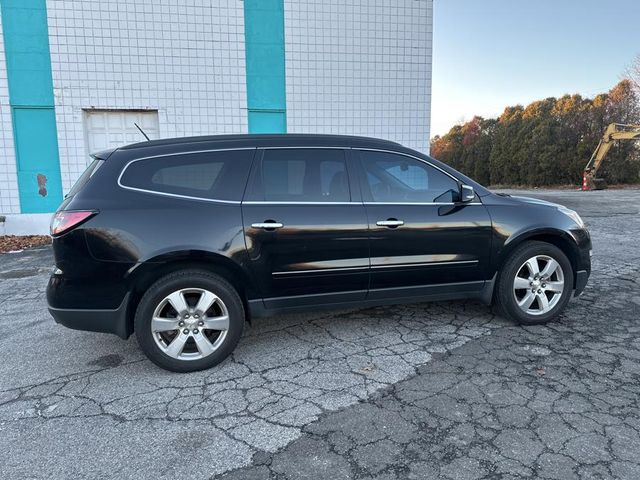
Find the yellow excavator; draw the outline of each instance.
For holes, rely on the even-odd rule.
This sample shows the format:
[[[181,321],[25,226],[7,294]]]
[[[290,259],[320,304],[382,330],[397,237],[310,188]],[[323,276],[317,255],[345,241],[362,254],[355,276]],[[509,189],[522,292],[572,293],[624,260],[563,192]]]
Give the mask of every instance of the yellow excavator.
[[[597,173],[604,159],[616,140],[640,140],[640,125],[631,125],[612,123],[607,127],[603,136],[591,157],[584,170],[582,190],[601,190],[606,188],[606,181],[602,178],[596,178]]]

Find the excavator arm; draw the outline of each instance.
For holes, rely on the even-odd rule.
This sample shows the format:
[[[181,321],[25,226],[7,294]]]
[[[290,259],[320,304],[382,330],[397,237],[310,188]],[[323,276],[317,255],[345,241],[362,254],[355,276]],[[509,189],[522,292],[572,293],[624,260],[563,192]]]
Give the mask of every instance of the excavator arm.
[[[612,123],[607,128],[603,136],[584,169],[583,180],[583,190],[597,190],[605,188],[606,182],[602,179],[596,178],[597,173],[604,159],[616,140],[640,140],[640,125],[629,125]]]

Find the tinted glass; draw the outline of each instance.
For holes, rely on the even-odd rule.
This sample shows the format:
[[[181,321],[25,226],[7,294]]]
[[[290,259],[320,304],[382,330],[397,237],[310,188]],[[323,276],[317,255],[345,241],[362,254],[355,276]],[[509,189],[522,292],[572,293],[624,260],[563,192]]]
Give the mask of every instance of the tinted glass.
[[[381,152],[360,151],[360,155],[366,176],[365,189],[369,190],[371,199],[376,202],[398,203],[407,202],[453,202],[458,196],[458,185],[456,181],[441,171],[425,163],[407,156]]]
[[[80,176],[66,196],[69,197],[73,196],[79,192],[86,184],[93,175],[105,161],[98,159],[94,159],[88,166],[81,176]]]
[[[265,201],[314,202],[350,202],[350,194],[344,152],[338,149],[270,149],[264,151],[262,166],[262,178],[264,197]]]
[[[126,186],[164,193],[219,200],[236,201],[241,201],[253,155],[254,150],[237,150],[173,155],[142,160],[134,162],[127,167],[121,179],[121,183]]]

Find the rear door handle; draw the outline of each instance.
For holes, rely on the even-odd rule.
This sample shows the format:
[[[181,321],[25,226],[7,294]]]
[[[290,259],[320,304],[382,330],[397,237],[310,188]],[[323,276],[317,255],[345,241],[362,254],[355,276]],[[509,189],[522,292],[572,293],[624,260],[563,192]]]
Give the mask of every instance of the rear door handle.
[[[393,228],[404,225],[404,221],[393,218],[389,218],[391,219],[377,221],[376,224],[378,226],[383,226],[391,228]]]
[[[269,220],[261,223],[255,223],[251,224],[251,227],[257,229],[261,229],[272,230],[282,228],[284,225],[281,223]]]

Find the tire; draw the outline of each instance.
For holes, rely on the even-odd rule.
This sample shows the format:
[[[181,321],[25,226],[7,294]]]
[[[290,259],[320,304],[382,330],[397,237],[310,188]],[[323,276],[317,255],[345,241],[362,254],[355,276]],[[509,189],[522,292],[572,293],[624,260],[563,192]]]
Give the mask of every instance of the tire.
[[[497,304],[504,316],[518,323],[526,325],[544,324],[558,317],[565,308],[571,297],[573,290],[574,275],[571,263],[565,254],[557,247],[548,243],[537,241],[529,241],[516,248],[509,257],[500,271],[496,294]],[[532,273],[537,267],[542,278],[536,278]],[[545,272],[551,271],[555,265],[551,260],[557,262],[557,267],[552,271],[550,276],[545,276]],[[533,302],[527,307],[529,300]]]
[[[205,271],[189,269],[174,272],[161,278],[150,287],[139,302],[135,316],[134,325],[136,337],[141,349],[150,360],[161,368],[175,372],[191,372],[210,368],[220,363],[233,351],[241,336],[244,325],[245,315],[243,302],[232,285],[220,276]]]

